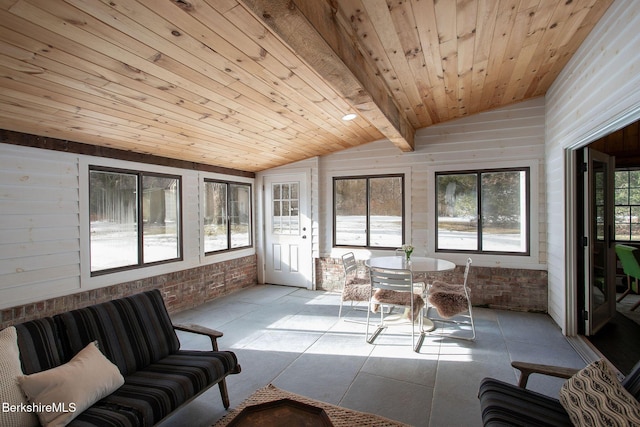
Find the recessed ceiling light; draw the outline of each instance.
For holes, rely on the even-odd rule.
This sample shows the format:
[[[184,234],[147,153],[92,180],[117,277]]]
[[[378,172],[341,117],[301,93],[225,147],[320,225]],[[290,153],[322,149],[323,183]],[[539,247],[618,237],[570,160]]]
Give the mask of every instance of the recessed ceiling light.
[[[355,119],[357,116],[356,114],[351,113],[344,115],[342,118],[342,120],[346,121],[350,121]]]

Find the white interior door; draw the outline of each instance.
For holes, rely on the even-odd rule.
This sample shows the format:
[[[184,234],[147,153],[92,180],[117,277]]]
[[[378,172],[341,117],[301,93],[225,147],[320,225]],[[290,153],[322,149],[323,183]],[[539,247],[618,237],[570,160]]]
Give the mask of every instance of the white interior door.
[[[296,173],[292,174],[265,176],[264,186],[265,196],[264,212],[265,216],[265,283],[302,287],[312,289],[312,260],[310,207],[306,173]]]

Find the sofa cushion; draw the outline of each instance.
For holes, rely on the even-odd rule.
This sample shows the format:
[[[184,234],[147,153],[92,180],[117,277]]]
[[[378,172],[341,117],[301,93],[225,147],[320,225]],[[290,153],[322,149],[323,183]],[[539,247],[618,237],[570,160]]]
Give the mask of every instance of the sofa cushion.
[[[234,353],[229,351],[189,351],[181,350],[158,361],[137,372],[125,377],[125,384],[113,393],[95,404],[76,418],[69,426],[80,426],[100,420],[100,425],[107,426],[136,425],[151,426],[157,423],[174,410],[210,386],[237,369],[237,359]],[[108,413],[115,408],[121,413],[120,417],[128,419],[126,423]]]
[[[21,367],[16,331],[15,327],[12,326],[0,331],[0,401],[3,405],[7,405],[18,408],[23,405],[27,404],[27,400],[17,381],[18,377],[23,375]],[[4,427],[29,427],[38,425],[38,419],[33,413],[25,410],[13,410],[11,409],[7,411],[3,410],[0,413],[0,425]]]
[[[30,374],[54,368],[68,361],[72,355],[67,356],[64,345],[60,340],[59,335],[58,328],[53,318],[47,317],[16,325],[17,339],[24,374]]]
[[[108,359],[115,363],[125,377],[179,350],[179,343],[159,290],[153,290],[131,296],[60,314],[55,317],[63,327],[72,352],[77,353],[89,343],[97,340],[99,347]]]
[[[18,377],[18,381],[30,402],[47,409],[38,412],[38,416],[43,426],[63,426],[97,401],[110,394],[124,383],[124,379],[116,366],[103,355],[94,343],[90,343],[67,363],[55,368],[32,374]],[[52,404],[53,410],[48,409]]]
[[[560,391],[560,401],[570,417],[574,425],[595,426],[599,425],[614,426],[640,426],[640,404],[622,385],[604,360],[599,360],[592,363],[574,375],[564,383]]]
[[[558,400],[533,391],[529,390],[498,380],[490,378],[486,378],[481,381],[478,396],[480,400],[482,421],[484,426],[532,426],[541,427],[572,426],[571,422],[566,412]]]

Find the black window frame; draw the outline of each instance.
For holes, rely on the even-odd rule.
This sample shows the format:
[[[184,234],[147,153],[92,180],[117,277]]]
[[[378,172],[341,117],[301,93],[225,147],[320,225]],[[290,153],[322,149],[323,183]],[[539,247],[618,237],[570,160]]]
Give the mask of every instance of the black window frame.
[[[91,261],[89,261],[90,277],[94,277],[153,266],[183,261],[184,259],[183,234],[183,209],[182,176],[163,173],[119,168],[91,165],[87,168],[89,177],[88,182],[89,200],[91,200],[91,180],[90,176],[92,171],[119,174],[124,174],[136,176],[137,182],[137,186],[136,209],[137,213],[136,218],[138,226],[137,229],[137,263],[125,266],[117,267],[96,271],[91,271]],[[174,258],[164,260],[149,262],[144,262],[144,251],[143,202],[144,192],[142,191],[143,185],[143,176],[176,179],[178,183],[178,194],[179,200],[177,213],[179,221],[177,228],[178,249],[179,255]],[[91,236],[89,236],[89,260],[91,260]]]
[[[634,167],[626,167],[624,168],[616,168],[614,171],[615,176],[614,185],[614,238],[616,242],[621,242],[627,244],[635,244],[640,243],[640,239],[632,239],[633,233],[633,225],[639,223],[633,223],[631,219],[631,212],[632,208],[640,208],[640,204],[624,203],[626,204],[618,204],[618,190],[624,187],[617,187],[617,173],[627,173],[627,187],[625,188],[628,192],[627,197],[627,202],[630,202],[630,193],[632,189],[635,189],[639,187],[631,187],[630,172],[639,172],[640,168]],[[618,207],[626,207],[629,211],[629,222],[619,222],[616,213]],[[622,239],[618,238],[619,233],[617,229],[618,224],[624,224],[629,226],[629,239]]]
[[[435,216],[435,244],[434,248],[435,252],[444,253],[455,253],[518,256],[530,256],[531,246],[531,168],[527,166],[522,167],[496,168],[482,169],[441,171],[435,172],[434,186],[435,186],[434,196]],[[526,242],[526,250],[521,252],[505,251],[491,251],[482,249],[483,236],[482,229],[482,219],[481,215],[482,209],[482,175],[488,173],[499,173],[502,172],[525,172],[525,182],[526,190],[525,199],[526,230],[525,234]],[[477,236],[478,245],[476,250],[462,249],[440,249],[438,243],[439,233],[438,177],[444,175],[465,175],[476,174],[478,225]]]
[[[333,177],[332,184],[333,207],[332,242],[334,248],[353,248],[377,250],[394,250],[399,247],[392,246],[371,246],[370,205],[370,196],[369,191],[370,187],[369,182],[371,179],[390,178],[401,178],[402,196],[402,246],[406,243],[405,239],[406,233],[406,189],[405,185],[406,181],[404,173],[393,173],[393,174],[337,176]],[[341,245],[336,243],[337,239],[337,223],[336,200],[336,182],[342,180],[354,180],[361,179],[366,180],[366,245]]]
[[[253,186],[251,183],[227,180],[204,178],[204,184],[209,183],[223,184],[226,185],[227,220],[227,248],[210,251],[204,251],[205,256],[207,256],[229,252],[246,249],[253,248],[254,243],[253,232],[254,228],[253,219]],[[249,245],[238,247],[231,247],[231,236],[232,232],[231,225],[231,217],[229,214],[228,208],[230,204],[230,189],[231,185],[239,185],[249,187],[249,200],[250,204],[249,209]],[[204,204],[201,208],[204,209]],[[203,248],[204,246],[204,240],[203,242]]]

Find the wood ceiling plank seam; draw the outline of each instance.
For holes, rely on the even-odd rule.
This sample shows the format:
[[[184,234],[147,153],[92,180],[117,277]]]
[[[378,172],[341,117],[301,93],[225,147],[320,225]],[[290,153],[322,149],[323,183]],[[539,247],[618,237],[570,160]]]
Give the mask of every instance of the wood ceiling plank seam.
[[[297,70],[287,68],[278,62],[281,68],[287,71],[287,75],[279,76],[273,73],[261,64],[266,58],[276,59],[273,55],[266,55],[264,49],[247,37],[244,37],[239,31],[235,31],[238,35],[235,39],[239,38],[243,40],[246,39],[257,52],[255,57],[249,57],[222,37],[216,34],[218,43],[214,43],[215,51],[224,56],[222,52],[226,52],[230,65],[237,64],[245,70],[244,77],[256,79],[254,77],[264,75],[262,83],[270,89],[261,89],[262,92],[269,93],[276,91],[283,91],[283,86],[289,89],[288,93],[281,95],[282,100],[281,105],[292,103],[291,100],[285,101],[285,95],[300,93],[300,88],[292,87],[288,88],[288,84],[290,77]],[[194,20],[199,23],[202,28],[198,28],[185,22],[173,22],[179,27],[183,28],[182,32],[198,32],[202,35],[201,39],[207,38],[211,38],[213,33],[199,17],[206,16],[211,20],[212,13],[204,13],[199,9],[207,3],[201,3],[188,10],[179,7],[178,13],[172,14],[174,21],[185,13],[192,21]],[[312,106],[318,107],[316,99],[324,100],[328,99],[323,96],[312,87],[307,84],[303,89],[304,93],[309,92],[309,99],[312,103],[307,103],[300,108],[305,107],[309,110],[313,110]],[[338,120],[343,114],[344,108],[336,108],[332,109],[320,108],[321,113],[326,111],[329,117]],[[222,26],[227,29],[231,24],[228,20],[221,17],[215,24],[215,28]],[[145,1],[144,4],[151,3],[146,6],[156,6],[157,10],[157,3]],[[230,59],[231,53],[236,53],[235,60]],[[225,49],[226,44],[234,50],[229,53],[229,49]],[[269,65],[273,66],[276,61],[269,61]],[[222,39],[225,45],[219,46]],[[338,98],[334,92],[333,100]],[[259,57],[258,61],[255,60],[258,55],[264,55]],[[252,84],[248,87],[253,88],[256,86]],[[215,12],[212,8],[207,10]],[[336,121],[335,125],[341,124]],[[334,106],[333,101],[330,105]]]
[[[444,2],[440,1],[436,1],[434,5],[434,11],[436,19],[439,50],[439,57],[441,61],[443,72],[443,78],[446,106],[448,113],[448,117],[453,118],[458,117],[457,68],[457,24],[456,15],[457,3],[453,1]]]
[[[513,17],[517,8],[518,0],[500,0],[500,5],[496,19],[496,23],[494,28],[488,66],[482,95],[481,110],[491,109],[495,108],[493,101],[497,87],[499,83],[500,70],[508,42],[508,38],[513,25]]]
[[[288,68],[290,73],[301,79],[306,85],[311,86],[323,97],[334,103],[338,109],[344,112],[355,112],[352,105],[339,96],[334,88],[327,84],[324,80],[320,79],[318,74],[313,70],[309,69],[309,65],[294,55],[290,47],[284,45],[281,39],[265,28],[264,24],[256,18],[241,5],[225,13],[225,17],[241,32],[253,35],[256,39],[262,49],[264,49],[266,58],[272,57],[283,63]],[[308,68],[309,72],[300,73],[300,70],[307,70]]]
[[[235,109],[251,107],[252,103],[250,99],[243,99],[244,107],[237,103],[237,94],[232,93],[225,85],[218,85],[215,92],[207,88],[216,84],[216,81],[196,72],[189,72],[189,68],[167,56],[159,55],[155,57],[150,61],[93,34],[73,25],[54,25],[55,32],[64,37],[74,40],[82,40],[82,44],[89,46],[93,43],[97,43],[103,52],[108,49],[107,57],[118,58],[123,62],[137,69],[145,71],[163,78],[168,82],[197,93],[205,94],[213,99],[218,99],[222,95],[228,104]],[[257,116],[258,119],[275,127],[286,127],[289,123],[281,116],[276,114],[268,113]],[[30,18],[44,27],[47,22],[47,16],[43,16],[46,10],[33,8],[17,10],[22,13],[27,13]],[[189,78],[181,77],[185,71]],[[53,21],[59,21],[54,16]],[[122,33],[114,33],[114,36]],[[15,8],[11,8],[13,13]],[[48,15],[50,20],[52,15]]]
[[[557,54],[556,40],[561,37],[562,28],[561,23],[566,20],[566,14],[573,10],[574,2],[569,3],[569,4],[558,2],[553,9],[547,25],[538,43],[538,49],[536,57],[533,62],[535,66],[537,62],[535,77],[533,78],[525,96],[532,97],[539,89],[544,87],[543,79],[551,71],[551,63],[555,61]]]
[[[174,136],[168,136],[164,134],[151,133],[147,138],[143,138],[147,131],[133,128],[129,130],[124,126],[114,126],[113,122],[106,122],[102,119],[88,116],[93,121],[87,124],[86,129],[96,129],[93,133],[104,136],[117,137],[121,140],[135,141],[138,146],[146,146],[163,153],[162,155],[179,158],[186,147],[193,152],[228,154],[230,150],[216,146],[212,147],[208,144],[200,148],[203,144],[190,140],[183,134],[167,133]],[[44,121],[48,116],[55,116],[58,123],[73,123],[80,114],[61,105],[55,107],[42,104],[40,99],[36,96],[27,96],[22,92],[9,91],[6,88],[0,98],[5,100],[14,99],[14,105],[20,105],[22,109],[31,112],[26,115]],[[291,160],[282,156],[278,156],[278,160]],[[176,136],[183,136],[182,140]],[[51,109],[56,112],[47,111]],[[21,92],[24,96],[20,97]]]
[[[246,141],[251,145],[248,146],[253,146],[250,144],[256,145],[255,136],[254,139]],[[232,137],[236,134],[230,132],[227,136],[231,138]],[[31,85],[37,86],[32,82],[31,81]],[[74,105],[73,108],[77,108],[77,105]],[[230,143],[230,146],[233,147],[233,145],[234,144]],[[50,97],[52,97],[51,93],[49,96]],[[61,91],[64,93],[67,91]],[[174,126],[174,131],[176,130]],[[202,129],[198,129],[201,131],[202,131]],[[43,87],[46,88],[46,85]],[[14,79],[18,79],[16,78],[14,77]],[[197,121],[196,124],[198,124]]]
[[[476,28],[478,12],[477,1],[470,2],[466,0],[457,0],[457,7],[456,11],[457,19],[456,25],[458,50],[457,62],[458,86],[458,106],[459,116],[467,116],[470,112],[466,107],[469,103],[471,97],[472,87],[472,77],[474,60]]]
[[[352,47],[350,35],[345,34],[342,27],[337,27],[334,18],[334,11],[329,4],[322,2],[300,2],[289,3],[285,0],[264,2],[260,0],[242,0],[241,4],[255,15],[262,18],[264,23],[281,39],[286,39],[287,44],[293,48],[298,49],[297,54],[319,74],[330,80],[330,84],[356,108],[367,103],[367,109],[360,109],[360,114],[373,124],[395,145],[403,151],[413,151],[415,130],[394,102],[382,80],[376,76],[374,70],[360,52]],[[308,36],[317,43],[313,51],[304,46]],[[329,69],[323,68],[324,73],[318,69],[328,64],[324,62],[326,55],[332,60]],[[318,60],[317,46],[323,46],[322,62]],[[299,35],[302,28],[305,32],[305,36]],[[369,104],[367,98],[372,100],[374,104]],[[291,25],[291,18],[296,22]]]
[[[531,91],[534,96],[538,96],[546,91],[566,64],[577,50],[595,24],[602,16],[606,10],[611,5],[612,1],[600,1],[593,4],[584,18],[581,25],[577,29],[572,40],[560,48],[566,53],[559,55],[550,68],[548,73],[544,76],[540,80],[537,90]]]
[[[503,65],[500,71],[499,79],[501,83],[496,90],[493,103],[497,105],[510,103],[515,101],[513,98],[518,87],[518,83],[523,77],[529,60],[526,56],[531,57],[534,53],[529,49],[524,49],[523,45],[530,31],[533,16],[535,15],[535,9],[525,9],[519,8],[516,14],[514,24],[510,33],[508,42],[505,51]]]
[[[263,49],[269,54],[277,58],[285,63],[290,62],[291,73],[296,75],[308,84],[316,86],[316,90],[325,98],[335,102],[336,98],[336,90],[319,79],[319,74],[300,58],[290,57],[288,62],[284,60],[285,56],[291,56],[292,52],[291,47],[285,44],[282,39],[268,29],[263,22],[257,19],[244,6],[238,6],[227,13],[225,17],[242,31],[253,35],[258,41]],[[350,104],[345,102],[343,105],[336,106],[344,112],[354,111]]]
[[[371,66],[384,81],[389,91],[395,97],[400,108],[407,112],[407,117],[414,127],[418,124],[418,119],[414,111],[410,108],[411,103],[400,82],[396,75],[392,73],[392,69],[389,59],[374,27],[369,19],[366,19],[366,11],[364,11],[361,0],[349,0],[340,2],[340,13],[335,16],[342,28],[350,28],[354,35],[353,37],[358,40],[357,45],[361,54],[368,59]]]
[[[484,85],[487,76],[491,43],[495,29],[496,22],[499,3],[493,0],[479,0],[477,12],[476,35],[475,39],[472,81],[472,88],[468,110],[469,114],[473,114],[481,111],[481,105]]]
[[[155,25],[163,26],[167,21],[154,14],[149,14],[143,17],[147,27],[135,21],[128,16],[119,12],[116,8],[99,1],[90,2],[74,0],[63,0],[70,6],[63,10],[58,6],[53,6],[52,2],[46,2],[53,7],[47,11],[51,13],[70,14],[76,10],[82,14],[73,20],[85,19],[82,28],[99,38],[122,49],[130,52],[142,58],[152,58],[158,54],[167,56],[191,69],[207,76],[226,86],[237,80],[226,63],[206,62],[197,55],[190,53],[200,47],[200,43],[193,43],[192,39],[181,34],[172,35],[173,39],[161,35],[153,31]],[[181,49],[175,42],[175,38],[181,40],[184,45]],[[137,5],[137,0],[125,3],[130,6]],[[136,34],[135,39],[129,34]]]
[[[423,24],[418,26],[418,30],[426,73],[429,77],[430,91],[432,101],[435,105],[433,108],[436,115],[435,123],[445,121],[449,119],[449,112],[446,106],[446,93],[443,85],[444,77],[444,72],[441,61],[434,0],[412,0],[412,7],[417,20],[415,21]]]
[[[162,106],[159,110],[154,113],[157,117],[163,116],[167,106],[170,110],[172,106],[171,102],[166,106]],[[132,110],[125,113],[135,116],[138,111],[144,111],[144,109],[140,109],[136,110],[132,109]],[[176,117],[175,119],[176,123],[182,123],[184,118],[180,117]],[[240,128],[234,127],[228,130],[231,132],[236,132],[242,129]],[[67,95],[67,89],[64,89],[59,91],[60,94]],[[220,127],[225,122],[218,121],[216,122]],[[178,110],[176,106],[177,113],[183,113],[184,110]],[[84,89],[86,85],[80,85],[80,90]],[[97,101],[93,100],[91,101],[87,100],[87,103],[91,102],[94,103]],[[197,120],[194,125],[198,125],[200,124]],[[45,58],[40,55],[35,58]],[[201,116],[199,117],[194,117],[200,121]],[[95,95],[95,92],[89,92],[90,94]],[[104,85],[114,84],[108,82]],[[48,89],[46,84],[42,87]],[[19,76],[12,77],[15,79],[19,78]],[[152,104],[148,103],[144,106]],[[215,136],[214,134],[209,136]],[[33,82],[30,84],[34,84]],[[51,66],[48,67],[51,68]]]
[[[230,165],[235,169],[255,172],[260,170],[264,167],[274,167],[281,164],[274,162],[255,164],[255,157],[251,158],[247,158],[238,156],[232,156],[228,157],[220,156],[215,159],[226,165]],[[17,116],[4,120],[0,114],[0,128],[7,129],[28,134],[32,126],[32,122],[24,123],[24,112]],[[78,133],[56,129],[58,123],[52,122],[43,127],[42,136],[65,140],[74,141]],[[113,148],[121,149],[127,151],[133,151],[131,147],[127,145],[120,146],[122,141],[117,140],[109,141],[105,141],[105,138],[88,134],[84,136],[83,143]],[[215,164],[210,161],[209,156],[191,156],[183,160],[200,163]],[[156,153],[140,153],[146,154],[159,155]]]
[[[240,66],[234,64],[249,64],[253,63],[249,57],[242,55],[235,61],[224,57],[216,52],[209,51],[210,55],[219,55],[225,62],[222,66],[226,72],[234,75],[237,80],[227,86],[231,88],[237,88],[238,82],[242,82],[247,90],[239,91],[252,99],[259,97],[266,93],[274,95],[286,88],[286,84],[279,87],[272,86],[269,80],[256,79],[254,74]],[[174,25],[161,18],[161,27],[167,28],[167,34],[171,34],[170,28],[180,28],[180,30],[172,30],[179,33],[181,37],[168,37],[160,33],[156,33],[160,37],[167,42],[181,48],[177,52],[198,50],[204,44],[190,35],[185,37],[189,32],[181,28],[180,25]],[[300,99],[297,93],[292,89],[287,93],[288,98],[272,96],[272,100],[278,103],[282,108],[286,108],[294,114],[299,115],[293,110],[298,108],[294,106],[296,96]],[[144,11],[138,8],[134,11],[131,6],[136,4],[136,2],[130,2],[128,11],[134,16],[139,16],[148,23],[151,19],[150,15],[158,16],[150,13],[149,9],[143,7]],[[325,112],[319,108],[317,103],[308,102],[299,106],[299,110],[311,110],[318,109],[321,114]],[[199,21],[195,20],[192,16],[188,15],[192,21],[188,23],[182,23],[182,26],[196,27]],[[125,21],[129,18],[121,14],[116,22],[121,22]],[[330,117],[338,116],[339,112],[334,111],[332,115],[328,115],[326,119],[330,122]],[[179,7],[176,13],[172,14],[173,18],[181,16],[179,12],[183,10]],[[292,117],[287,114],[281,114],[295,122],[296,117]],[[190,40],[192,43],[183,45],[177,42]],[[146,43],[151,45],[155,41],[147,39]],[[136,31],[135,25],[130,24],[131,30]],[[101,15],[96,17],[104,21],[105,17]],[[84,3],[73,0],[67,0],[82,4]],[[153,31],[153,25],[150,25],[150,31]],[[121,28],[121,31],[127,31],[127,28]],[[212,61],[211,66],[217,66]],[[146,14],[141,16],[143,12],[147,12]],[[334,123],[338,125],[339,121]],[[174,52],[175,48],[170,51]],[[197,30],[192,28],[193,31]]]
[[[397,27],[400,42],[403,47],[404,55],[411,73],[410,78],[416,88],[421,102],[417,105],[408,106],[413,109],[418,120],[414,127],[426,127],[434,124],[436,115],[436,108],[432,98],[429,95],[430,84],[429,79],[425,79],[424,66],[424,56],[422,53],[422,47],[416,21],[411,2],[400,0],[395,7],[390,7],[391,16],[396,29]]]
[[[423,105],[422,99],[417,87],[414,82],[410,68],[405,53],[405,49],[399,37],[391,12],[387,6],[386,0],[368,0],[362,3],[366,14],[371,21],[374,28],[392,67],[390,79],[397,79],[409,100],[410,104],[405,106],[399,106],[400,111],[412,113],[407,115],[414,127],[420,126],[421,121],[420,116],[416,111],[419,105]],[[421,114],[427,114],[426,109],[423,108]]]

